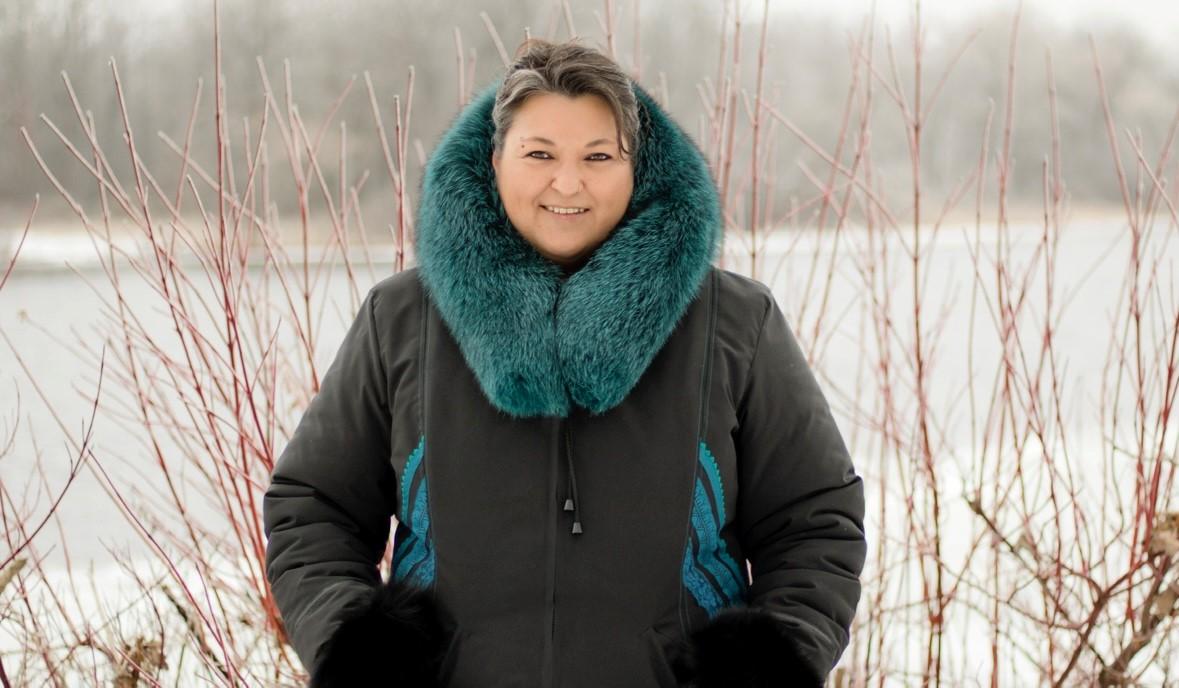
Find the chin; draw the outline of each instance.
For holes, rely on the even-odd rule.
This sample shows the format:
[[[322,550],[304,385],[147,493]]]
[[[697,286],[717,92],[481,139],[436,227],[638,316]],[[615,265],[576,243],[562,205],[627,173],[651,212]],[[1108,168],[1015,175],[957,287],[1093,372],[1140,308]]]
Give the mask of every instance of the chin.
[[[549,257],[548,260],[561,266],[566,268],[579,267],[586,262],[586,257],[574,256],[569,257],[561,256],[557,256],[555,257]]]
[[[588,255],[589,251],[584,247],[579,247],[576,249],[569,249],[565,247],[557,248],[547,248],[540,252],[550,261],[564,264],[568,264],[581,261]]]

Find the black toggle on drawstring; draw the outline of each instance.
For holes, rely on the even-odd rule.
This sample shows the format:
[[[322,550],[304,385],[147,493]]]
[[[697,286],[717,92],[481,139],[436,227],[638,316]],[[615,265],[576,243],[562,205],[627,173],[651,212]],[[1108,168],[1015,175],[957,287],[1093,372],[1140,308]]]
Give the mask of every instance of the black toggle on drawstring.
[[[564,511],[573,511],[573,517],[572,534],[577,535],[583,533],[583,530],[579,514],[579,503],[574,465],[570,432],[566,424],[565,431],[565,452],[568,470],[567,492],[570,496],[566,498],[564,505]]]

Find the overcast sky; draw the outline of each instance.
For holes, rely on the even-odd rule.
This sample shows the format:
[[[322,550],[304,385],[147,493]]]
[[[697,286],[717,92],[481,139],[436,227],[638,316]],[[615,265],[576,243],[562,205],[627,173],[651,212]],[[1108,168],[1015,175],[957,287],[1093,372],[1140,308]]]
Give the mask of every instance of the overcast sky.
[[[1179,35],[1179,0],[1023,0],[1025,10],[1046,14],[1063,25],[1095,28],[1114,22],[1124,22],[1141,30],[1154,40],[1174,42]],[[922,0],[920,10],[931,26],[965,19],[988,8],[998,8],[1013,12],[1018,0]],[[849,20],[860,19],[870,12],[874,0],[770,0],[774,12],[801,12],[830,15]],[[915,0],[875,0],[878,16],[894,25],[904,25],[912,13]],[[171,9],[194,0],[140,0],[116,5],[125,9],[138,5],[133,10],[137,16],[148,18],[168,13]],[[741,0],[744,14],[752,18],[760,14],[765,0]],[[655,11],[660,5],[677,6],[677,0],[639,0],[644,11]],[[457,12],[480,9],[480,0],[462,0],[453,4]],[[601,9],[605,4],[600,0],[570,0],[573,7]],[[616,7],[630,7],[632,0],[616,0]],[[716,0],[717,7],[722,6],[722,0]]]
[[[1050,17],[1061,25],[1079,28],[1098,28],[1114,23],[1123,23],[1138,29],[1155,41],[1174,44],[1179,35],[1179,0],[1023,0],[1024,12],[1033,12]],[[921,4],[922,18],[932,26],[965,20],[984,10],[995,9],[1013,13],[1018,5],[1017,0],[924,0]],[[770,0],[777,11],[796,11],[814,14],[827,14],[850,20],[865,17],[871,10],[873,0],[824,0],[818,3],[798,0]],[[877,15],[892,25],[907,25],[915,4],[913,0],[876,0]],[[763,1],[742,0],[748,7],[760,12]]]

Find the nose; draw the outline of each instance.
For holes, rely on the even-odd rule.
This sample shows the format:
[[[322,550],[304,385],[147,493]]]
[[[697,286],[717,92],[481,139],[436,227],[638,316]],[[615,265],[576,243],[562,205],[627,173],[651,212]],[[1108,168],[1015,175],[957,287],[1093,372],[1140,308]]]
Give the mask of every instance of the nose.
[[[551,183],[552,188],[557,192],[564,196],[574,196],[579,192],[582,184],[576,161],[571,164],[566,163],[559,166]]]

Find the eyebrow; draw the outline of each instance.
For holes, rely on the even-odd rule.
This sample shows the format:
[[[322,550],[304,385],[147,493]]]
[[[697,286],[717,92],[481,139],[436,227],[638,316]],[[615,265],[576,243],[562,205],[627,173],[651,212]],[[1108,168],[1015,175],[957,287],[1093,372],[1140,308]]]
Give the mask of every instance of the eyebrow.
[[[551,146],[557,145],[552,141],[546,138],[537,136],[536,136],[522,138],[521,141],[536,141],[543,144]],[[586,144],[586,147],[592,147],[604,144],[613,143],[615,140],[608,138],[599,138]]]

